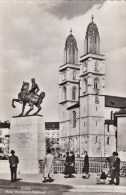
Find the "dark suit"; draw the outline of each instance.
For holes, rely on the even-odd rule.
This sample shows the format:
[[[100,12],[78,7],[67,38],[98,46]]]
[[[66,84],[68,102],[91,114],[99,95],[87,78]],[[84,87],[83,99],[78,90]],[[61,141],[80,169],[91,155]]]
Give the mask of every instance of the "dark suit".
[[[113,167],[116,159],[114,155],[112,157],[111,155],[108,159],[110,171],[110,176],[112,182],[113,176],[114,173],[113,172]]]
[[[68,175],[69,173],[69,158],[70,158],[67,154],[65,162],[65,175]]]
[[[114,164],[113,169],[114,167],[112,180],[114,183],[114,178],[116,178],[116,184],[119,185],[120,181],[120,174],[119,176],[120,168],[120,158],[117,157]]]
[[[17,177],[17,165],[19,162],[19,160],[17,156],[13,155],[9,157],[10,168],[11,172],[11,179],[12,183],[14,181],[16,181]]]

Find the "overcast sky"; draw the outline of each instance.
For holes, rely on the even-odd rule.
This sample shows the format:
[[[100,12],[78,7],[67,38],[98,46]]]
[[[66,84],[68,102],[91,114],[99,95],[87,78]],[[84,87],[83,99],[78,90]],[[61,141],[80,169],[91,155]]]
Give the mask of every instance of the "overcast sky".
[[[92,0],[94,1],[80,0],[37,0],[11,0],[13,1],[5,0],[7,1],[1,0],[0,3],[0,121],[10,120],[12,116],[18,115],[21,111],[21,106],[16,102],[17,109],[12,108],[11,103],[12,99],[17,97],[22,85],[23,80],[30,83],[31,78],[34,77],[40,88],[40,91],[45,91],[46,95],[42,105],[43,108],[40,114],[44,115],[45,121],[59,121],[58,88],[59,75],[58,74],[59,66],[63,64],[63,53],[66,39],[69,34],[71,28],[77,41],[79,52],[79,57],[84,54],[84,39],[87,27],[91,20],[92,13],[94,16],[94,21],[97,25],[99,30],[101,41],[101,53],[106,55],[106,95],[112,95],[126,97],[126,10],[126,0],[117,1],[119,0],[110,1],[112,0]]]

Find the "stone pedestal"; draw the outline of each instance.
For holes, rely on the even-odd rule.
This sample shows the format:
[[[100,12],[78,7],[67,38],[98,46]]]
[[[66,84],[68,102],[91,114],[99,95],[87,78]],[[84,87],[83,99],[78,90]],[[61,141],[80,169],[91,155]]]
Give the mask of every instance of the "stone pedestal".
[[[12,118],[11,122],[10,135],[10,151],[14,149],[16,153],[15,154],[19,157],[19,161],[18,170],[22,174],[28,174],[39,173],[39,160],[43,159],[45,155],[45,127],[42,116],[26,116],[22,117],[18,117]]]

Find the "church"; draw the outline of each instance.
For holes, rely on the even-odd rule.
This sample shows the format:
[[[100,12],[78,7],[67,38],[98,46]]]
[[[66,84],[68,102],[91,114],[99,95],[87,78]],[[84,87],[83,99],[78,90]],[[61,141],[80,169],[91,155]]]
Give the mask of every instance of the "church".
[[[115,135],[116,129],[114,123],[113,113],[121,108],[126,103],[125,98],[121,97],[109,96],[105,94],[105,57],[100,51],[100,36],[98,28],[94,21],[94,17],[92,15],[91,21],[87,27],[84,43],[84,53],[78,61],[78,48],[76,39],[72,33],[71,29],[70,34],[66,39],[64,51],[64,64],[59,67],[59,104],[60,126],[60,143],[62,152],[70,151],[74,151],[75,156],[79,157],[83,156],[85,150],[90,157],[105,157],[111,155],[116,149],[116,139]]]

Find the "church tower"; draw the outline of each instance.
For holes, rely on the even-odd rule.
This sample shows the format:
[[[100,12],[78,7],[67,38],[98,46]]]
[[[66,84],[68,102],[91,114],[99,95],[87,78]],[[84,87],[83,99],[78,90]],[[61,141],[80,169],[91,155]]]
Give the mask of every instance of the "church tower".
[[[104,155],[104,120],[105,120],[104,116],[105,94],[105,63],[104,55],[100,54],[100,38],[98,28],[96,24],[94,22],[94,18],[92,15],[92,20],[89,24],[87,28],[84,44],[84,54],[80,59],[81,64],[80,67],[80,122],[80,137],[81,139],[80,144],[81,152],[82,154],[85,149],[87,151],[90,157],[94,157],[96,156],[103,157]]]
[[[94,22],[93,20],[94,18],[92,14],[92,22],[88,25],[85,38],[84,45],[85,48],[84,49],[85,54],[89,53],[96,54],[100,54],[100,38],[97,26]]]
[[[69,113],[67,109],[69,107],[77,103],[78,102],[79,90],[79,80],[80,66],[78,63],[78,51],[77,42],[75,38],[72,33],[72,30],[70,30],[70,34],[67,38],[65,43],[64,54],[64,64],[59,67],[59,105],[60,125],[60,145],[62,146],[62,150],[64,147],[64,152],[66,152],[66,150],[69,150],[68,138],[69,136],[69,124],[70,122]]]

